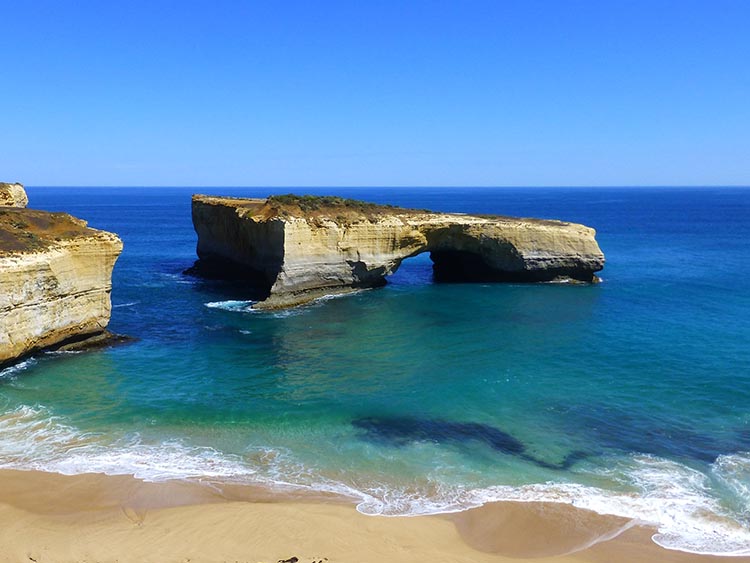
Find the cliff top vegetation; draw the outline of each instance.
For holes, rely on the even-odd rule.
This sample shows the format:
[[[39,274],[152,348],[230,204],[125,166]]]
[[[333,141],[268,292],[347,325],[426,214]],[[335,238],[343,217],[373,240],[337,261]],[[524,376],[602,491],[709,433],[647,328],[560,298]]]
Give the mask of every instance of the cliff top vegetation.
[[[86,227],[86,222],[75,218],[65,213],[50,212],[20,208],[0,207],[0,255],[41,251],[63,240],[85,236],[89,236],[97,231]]]
[[[269,196],[265,204],[275,213],[282,216],[303,216],[315,218],[325,216],[339,220],[350,220],[356,217],[365,217],[369,219],[374,219],[381,215],[395,215],[417,213],[430,213],[422,208],[418,210],[399,207],[389,204],[380,204],[336,196],[301,195],[291,194]]]

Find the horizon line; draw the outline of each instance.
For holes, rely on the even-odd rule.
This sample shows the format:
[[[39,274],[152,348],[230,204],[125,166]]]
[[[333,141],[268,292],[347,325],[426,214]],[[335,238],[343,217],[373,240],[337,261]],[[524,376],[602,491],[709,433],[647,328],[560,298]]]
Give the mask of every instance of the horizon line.
[[[581,184],[560,185],[554,184],[524,185],[376,185],[232,185],[204,185],[135,184],[131,185],[113,184],[24,184],[20,182],[8,182],[17,183],[28,188],[166,188],[188,189],[215,188],[270,189],[353,189],[464,189],[468,188],[479,189],[543,189],[548,188],[571,189],[594,188],[662,188],[666,189],[683,188],[750,188],[750,184],[604,184],[600,185],[592,184],[587,185]]]

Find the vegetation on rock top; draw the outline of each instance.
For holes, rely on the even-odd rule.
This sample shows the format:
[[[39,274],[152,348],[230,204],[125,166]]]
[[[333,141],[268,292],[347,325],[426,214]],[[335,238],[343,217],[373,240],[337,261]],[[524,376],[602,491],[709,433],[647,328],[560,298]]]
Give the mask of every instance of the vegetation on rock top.
[[[49,247],[62,240],[91,235],[93,231],[87,227],[85,222],[75,218],[65,213],[57,213],[19,208],[0,208],[0,255],[12,253],[19,253],[39,251]]]
[[[296,216],[303,215],[307,217],[318,218],[322,216],[328,216],[339,221],[346,221],[364,217],[369,220],[374,219],[383,214],[387,215],[416,213],[430,213],[425,209],[417,210],[404,208],[388,204],[380,204],[336,196],[298,195],[294,194],[268,196],[266,204],[275,214],[286,216]]]
[[[311,211],[320,210],[326,208],[344,208],[361,211],[370,211],[380,209],[387,209],[389,210],[398,209],[397,207],[389,204],[384,205],[336,196],[324,196],[306,195],[286,194],[269,196],[268,203],[273,206],[294,206],[298,207],[303,211]]]

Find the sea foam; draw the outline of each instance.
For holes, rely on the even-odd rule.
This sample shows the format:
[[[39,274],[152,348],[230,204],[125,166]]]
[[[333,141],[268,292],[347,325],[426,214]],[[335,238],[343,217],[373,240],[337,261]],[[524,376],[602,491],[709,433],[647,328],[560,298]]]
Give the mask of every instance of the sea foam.
[[[25,360],[0,370],[0,380],[7,379],[12,379],[20,373],[33,366],[38,362],[33,358],[29,358]]]
[[[578,484],[562,484],[550,483],[517,487],[495,487],[473,491],[470,496],[480,503],[496,501],[533,501],[562,503],[603,514],[633,519],[658,528],[652,540],[664,548],[707,555],[740,556],[750,555],[750,527],[728,511],[719,500],[710,494],[708,477],[700,472],[675,462],[651,456],[640,455],[631,457],[632,469],[627,473],[633,492],[615,492]],[[750,468],[745,464],[745,472]]]
[[[139,301],[132,301],[132,302],[113,304],[112,307],[113,309],[118,308],[122,308],[131,307],[136,305],[140,303]]]
[[[747,500],[750,469],[750,453],[722,456],[711,466],[711,476],[676,462],[645,455],[635,455],[612,463],[615,469],[602,470],[602,477],[619,474],[624,486],[622,491],[610,491],[580,484],[552,482],[519,486],[501,485],[483,488],[470,488],[429,480],[421,485],[369,482],[360,479],[332,478],[318,468],[307,466],[287,450],[252,446],[242,455],[230,454],[208,447],[190,445],[178,439],[152,443],[136,433],[119,436],[83,432],[43,407],[21,406],[0,415],[0,468],[33,469],[64,474],[97,473],[131,475],[146,481],[190,479],[261,485],[304,491],[333,493],[353,500],[362,514],[389,516],[409,516],[457,512],[499,501],[562,503],[603,514],[623,517],[656,527],[654,541],[665,548],[703,554],[733,556],[750,555],[750,530],[745,515],[731,511],[711,493],[711,477]]]
[[[256,302],[253,301],[226,300],[228,301],[208,302],[204,304],[207,308],[236,312],[253,312],[252,305]]]
[[[146,443],[138,433],[118,437],[95,433],[82,432],[42,407],[21,406],[0,416],[0,468],[33,469],[69,475],[83,473],[126,474],[148,481],[158,481],[199,477],[230,477],[255,474],[256,470],[242,462],[241,458],[225,454],[211,448],[188,446],[177,440],[166,441],[155,444]]]

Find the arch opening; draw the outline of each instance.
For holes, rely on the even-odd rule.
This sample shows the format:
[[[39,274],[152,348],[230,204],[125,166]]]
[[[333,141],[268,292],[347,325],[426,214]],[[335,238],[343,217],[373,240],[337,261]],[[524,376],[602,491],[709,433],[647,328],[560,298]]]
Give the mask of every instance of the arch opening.
[[[524,276],[518,276],[522,272],[498,271],[497,266],[489,265],[480,253],[468,250],[438,249],[431,249],[427,247],[398,261],[387,275],[387,284],[406,285],[414,285],[430,283],[475,283],[505,281],[518,281]]]

